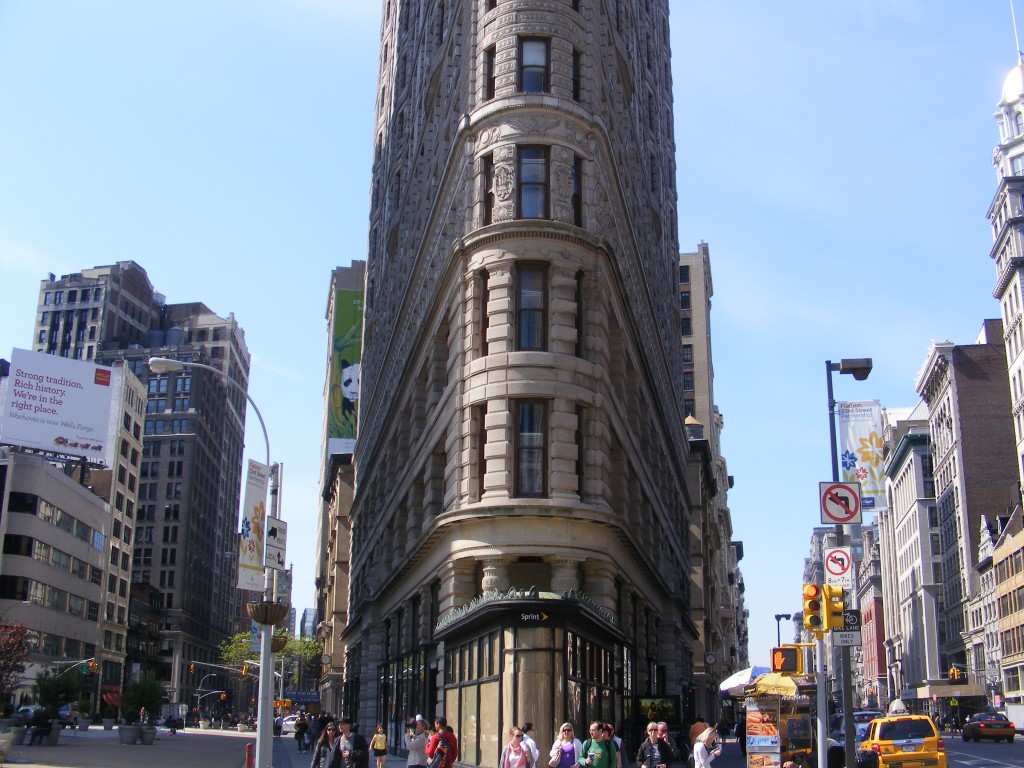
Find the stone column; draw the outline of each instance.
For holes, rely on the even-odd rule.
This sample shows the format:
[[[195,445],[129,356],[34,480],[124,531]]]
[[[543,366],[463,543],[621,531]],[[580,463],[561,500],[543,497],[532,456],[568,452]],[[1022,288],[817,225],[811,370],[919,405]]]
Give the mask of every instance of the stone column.
[[[483,574],[481,582],[481,586],[482,592],[486,592],[496,590],[500,592],[508,591],[510,584],[508,576],[509,562],[508,558],[502,557],[486,558],[481,561],[483,566]]]
[[[588,559],[583,563],[584,577],[584,592],[601,606],[617,616],[619,615],[615,601],[616,597],[614,579],[616,571],[612,564],[594,559]]]
[[[557,594],[563,594],[572,590],[580,591],[579,576],[579,566],[582,559],[558,557],[549,560],[551,567],[551,591]]]
[[[474,577],[476,568],[476,561],[471,559],[464,559],[446,563],[441,567],[440,572],[439,616],[443,616],[451,610],[467,604],[476,594],[477,585]]]

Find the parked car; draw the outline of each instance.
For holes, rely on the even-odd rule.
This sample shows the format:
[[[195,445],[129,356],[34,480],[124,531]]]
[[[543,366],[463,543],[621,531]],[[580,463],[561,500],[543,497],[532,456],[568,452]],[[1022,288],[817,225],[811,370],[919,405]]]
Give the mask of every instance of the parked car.
[[[1012,742],[1016,733],[1014,724],[1002,713],[978,713],[973,715],[962,725],[962,737],[965,742],[989,739],[996,741],[1004,740]]]
[[[294,733],[296,720],[298,719],[298,715],[289,715],[284,718],[282,722],[282,730],[281,728],[282,735],[292,733]]]
[[[914,764],[947,768],[947,757],[944,743],[931,718],[923,715],[900,714],[876,718],[869,723],[867,732],[857,751],[857,768],[892,768]]]

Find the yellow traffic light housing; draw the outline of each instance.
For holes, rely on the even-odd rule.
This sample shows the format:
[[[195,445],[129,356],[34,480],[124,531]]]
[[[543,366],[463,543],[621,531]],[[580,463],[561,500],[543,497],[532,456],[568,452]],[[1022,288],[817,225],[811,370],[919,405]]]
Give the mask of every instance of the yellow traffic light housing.
[[[803,674],[802,656],[800,647],[790,646],[774,647],[771,652],[771,671],[779,673],[786,676],[794,676]]]
[[[821,604],[821,618],[823,629],[832,630],[838,629],[842,630],[845,626],[844,612],[845,608],[844,595],[844,590],[841,586],[825,584],[822,589],[823,593]]]
[[[194,674],[195,672],[195,664],[190,662],[189,669],[190,674]]]
[[[803,627],[816,636],[820,636],[823,632],[822,617],[822,585],[812,584],[803,584]]]
[[[241,670],[241,676],[243,677],[247,676],[248,672],[248,666],[247,664],[243,664]]]

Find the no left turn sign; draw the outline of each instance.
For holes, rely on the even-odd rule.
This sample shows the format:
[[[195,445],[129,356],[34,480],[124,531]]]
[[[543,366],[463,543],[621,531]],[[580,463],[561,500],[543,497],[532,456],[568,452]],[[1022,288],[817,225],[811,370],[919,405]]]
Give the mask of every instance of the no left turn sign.
[[[842,525],[847,524],[858,524],[862,522],[860,500],[860,483],[854,482],[841,483],[819,482],[821,518],[822,524]]]
[[[825,583],[831,585],[852,589],[853,584],[852,575],[852,555],[850,547],[837,547],[824,549]]]

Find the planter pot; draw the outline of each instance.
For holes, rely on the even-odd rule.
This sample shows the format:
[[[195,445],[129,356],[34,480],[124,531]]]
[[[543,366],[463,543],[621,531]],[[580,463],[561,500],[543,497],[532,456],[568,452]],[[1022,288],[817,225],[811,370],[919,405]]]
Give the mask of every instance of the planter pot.
[[[102,722],[102,726],[104,730],[112,730],[115,720],[112,718],[103,718],[101,722]]]
[[[236,729],[237,727],[238,732],[246,732],[249,728],[244,724],[239,723],[241,724],[237,724]]]
[[[23,726],[16,726],[12,729],[13,735],[12,746],[19,746],[23,744],[27,730],[27,728]]]
[[[199,726],[201,730],[210,729],[211,725],[211,721],[207,720],[199,720]]]
[[[78,726],[79,731],[84,731],[88,730],[90,723],[86,722],[80,722]]]
[[[141,737],[141,729],[139,726],[127,725],[121,725],[118,729],[119,742],[124,745],[133,745],[137,743]]]
[[[62,729],[63,725],[55,722],[51,724],[50,732],[45,738],[43,743],[48,746],[56,746]]]
[[[141,743],[144,745],[153,745],[157,732],[155,728],[146,727],[141,729]]]

